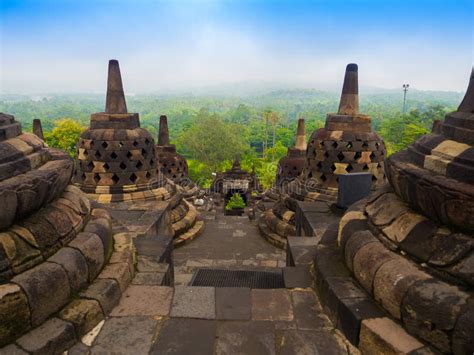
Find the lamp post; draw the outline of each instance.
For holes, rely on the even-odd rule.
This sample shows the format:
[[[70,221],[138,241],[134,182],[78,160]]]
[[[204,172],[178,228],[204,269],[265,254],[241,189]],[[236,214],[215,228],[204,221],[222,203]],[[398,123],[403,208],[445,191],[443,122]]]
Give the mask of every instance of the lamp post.
[[[403,84],[404,97],[403,102],[403,115],[405,115],[406,111],[406,97],[409,86],[409,84]]]

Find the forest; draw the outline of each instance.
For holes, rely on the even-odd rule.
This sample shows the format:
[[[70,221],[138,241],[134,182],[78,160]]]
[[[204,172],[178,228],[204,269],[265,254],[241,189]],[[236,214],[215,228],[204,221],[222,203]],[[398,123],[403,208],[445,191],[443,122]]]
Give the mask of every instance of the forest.
[[[160,115],[167,115],[171,142],[176,145],[178,152],[187,158],[191,178],[203,187],[209,186],[213,172],[222,171],[230,167],[235,156],[240,156],[242,167],[248,170],[254,168],[263,186],[268,189],[273,183],[278,161],[294,143],[296,125],[298,118],[305,118],[308,139],[314,130],[323,127],[327,113],[338,111],[339,92],[308,89],[286,89],[244,95],[222,94],[175,94],[171,95],[141,94],[127,96],[128,111],[140,113],[141,126],[149,130],[156,138]],[[372,128],[383,137],[389,155],[404,148],[420,136],[429,132],[434,119],[442,119],[447,112],[454,110],[462,99],[462,93],[411,90],[408,94],[406,113],[402,114],[403,102],[403,90],[367,89],[361,93],[360,112],[372,116]],[[0,112],[12,114],[21,122],[24,131],[31,131],[33,118],[41,118],[46,141],[49,145],[63,149],[74,157],[76,153],[76,146],[80,133],[88,126],[91,113],[103,111],[104,99],[103,95],[4,95],[0,97]]]

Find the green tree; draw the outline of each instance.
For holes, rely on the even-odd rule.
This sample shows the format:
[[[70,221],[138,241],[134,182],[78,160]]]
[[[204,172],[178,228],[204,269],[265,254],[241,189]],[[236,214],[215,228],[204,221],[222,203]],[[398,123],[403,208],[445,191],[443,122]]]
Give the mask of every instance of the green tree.
[[[87,128],[79,124],[76,120],[69,118],[65,118],[60,120],[56,121],[55,125],[52,131],[45,133],[45,140],[47,144],[51,147],[58,148],[67,152],[71,157],[76,158],[76,145],[80,137],[80,134]]]

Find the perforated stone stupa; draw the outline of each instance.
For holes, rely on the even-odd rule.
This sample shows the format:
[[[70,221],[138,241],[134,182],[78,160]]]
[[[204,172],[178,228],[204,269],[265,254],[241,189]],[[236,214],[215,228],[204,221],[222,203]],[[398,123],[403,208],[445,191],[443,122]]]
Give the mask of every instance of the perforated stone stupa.
[[[112,240],[110,216],[105,210],[91,207],[88,198],[76,187],[69,185],[73,170],[73,161],[67,154],[59,150],[50,148],[36,135],[22,132],[20,124],[10,115],[0,113],[0,206],[0,292],[0,348],[16,340],[32,353],[35,345],[28,342],[32,335],[44,332],[47,339],[48,331],[43,329],[61,329],[68,327],[74,332],[70,317],[64,311],[78,308],[96,318],[103,317],[102,311],[97,312],[99,305],[77,296],[96,279],[111,255]],[[74,345],[74,339],[70,339],[68,346]],[[84,325],[83,331],[89,331],[88,325]],[[84,335],[78,330],[79,336]]]
[[[352,206],[340,221],[338,242],[347,266],[362,286],[391,316],[401,322],[407,331],[443,353],[467,354],[474,351],[474,159],[474,70],[465,96],[457,111],[447,114],[444,120],[435,127],[433,132],[420,138],[406,149],[389,157],[386,162],[386,172],[391,186],[380,190],[368,198]]]
[[[378,188],[386,181],[383,166],[383,162],[386,152],[383,141],[371,128],[371,117],[359,113],[358,78],[358,66],[354,64],[347,64],[338,113],[328,113],[325,127],[313,132],[310,138],[306,152],[305,164],[302,172],[298,178],[289,183],[272,209],[266,211],[263,219],[259,225],[263,236],[268,240],[278,246],[282,247],[286,246],[286,237],[295,235],[295,200],[308,201],[324,201],[331,203],[335,201],[337,195],[339,175],[363,172],[370,172],[372,176],[373,188]]]
[[[305,156],[307,147],[305,129],[305,123],[304,119],[299,119],[298,122],[296,136],[295,146],[289,148],[286,156],[280,159],[277,169],[276,184],[279,187],[286,183],[290,182],[299,176],[303,170],[305,162]]]
[[[139,114],[135,113],[128,113],[123,88],[118,61],[112,59],[109,64],[105,112],[92,114],[89,128],[81,134],[78,144],[78,162],[74,182],[86,193],[95,194],[99,202],[126,201],[145,199],[152,199],[161,192],[157,190],[164,182],[157,174],[154,140],[147,130],[140,128]]]

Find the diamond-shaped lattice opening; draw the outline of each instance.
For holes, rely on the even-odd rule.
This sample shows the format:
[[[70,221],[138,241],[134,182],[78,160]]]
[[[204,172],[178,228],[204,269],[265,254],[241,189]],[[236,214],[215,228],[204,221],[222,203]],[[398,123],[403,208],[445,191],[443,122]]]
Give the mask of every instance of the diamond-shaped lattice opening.
[[[91,161],[90,161],[87,166],[89,169],[93,169],[94,167],[94,163]]]
[[[150,159],[150,163],[149,161],[150,166],[154,166],[154,160],[152,159]]]
[[[147,151],[144,149],[141,150],[142,156],[146,158],[147,156]]]
[[[140,169],[143,167],[143,163],[140,161],[138,161],[136,165],[137,168]]]
[[[136,182],[138,178],[137,175],[136,176],[133,172],[130,176],[130,182],[131,180],[134,184]]]
[[[320,145],[321,148],[324,148],[325,144],[324,141],[320,141],[319,145]]]
[[[363,148],[368,148],[368,146],[369,146],[367,141],[364,141],[362,145]]]
[[[320,177],[320,178],[324,183],[327,179],[327,178],[323,173]]]
[[[371,162],[372,161],[374,161],[376,157],[376,156],[373,151],[370,155]]]
[[[146,176],[147,179],[150,179],[151,177],[151,175],[148,171],[145,176]]]
[[[100,151],[96,151],[95,155],[96,159],[100,159],[101,158],[101,154]]]
[[[354,160],[357,160],[361,158],[361,152],[356,152],[354,156]]]
[[[353,168],[351,164],[348,164],[348,165],[345,170],[349,173],[354,170],[353,169]]]
[[[86,150],[84,150],[84,153],[83,153],[86,158],[88,155],[88,151]]]
[[[364,164],[363,168],[361,169],[364,170],[366,171],[370,169],[369,168],[367,164]]]
[[[125,170],[127,167],[127,165],[123,162],[121,162],[119,166],[122,170]]]
[[[94,175],[94,181],[97,183],[99,183],[101,179],[100,175],[97,173],[95,174]]]
[[[139,144],[135,139],[132,144],[133,144],[133,146],[137,147]]]
[[[167,163],[162,163],[163,167],[167,167]]]
[[[380,145],[378,142],[375,142],[375,146],[377,150],[378,149]]]
[[[83,181],[87,178],[86,177],[85,173],[82,173],[81,178]]]
[[[329,153],[327,151],[324,153],[324,157],[328,158],[329,157]]]
[[[148,138],[145,139],[145,143],[147,146],[150,142]]]
[[[103,166],[106,171],[108,171],[110,168],[111,167],[107,164],[109,163],[105,163]]]
[[[346,144],[346,148],[348,149],[351,149],[353,146],[351,142],[349,142]]]
[[[105,150],[108,146],[108,143],[104,141],[101,145]]]
[[[177,166],[176,165],[174,162],[170,165],[173,167]]]
[[[335,140],[332,144],[333,147],[336,148],[337,148],[338,144]]]
[[[128,159],[131,159],[133,155],[129,150],[126,155]]]
[[[115,159],[119,156],[114,152],[113,151],[110,155],[110,157],[113,159]]]
[[[331,170],[333,173],[336,169],[336,168],[335,164],[332,164],[331,166]]]
[[[121,149],[124,145],[124,143],[120,141],[119,144],[119,146]]]
[[[171,174],[172,172],[172,170],[170,169],[168,169],[168,173]]]
[[[320,169],[322,168],[322,163],[323,162],[319,161],[316,166]]]
[[[119,176],[118,177],[115,173],[114,175],[113,173],[112,180],[114,183],[115,184],[117,184],[118,183],[120,179]]]
[[[377,177],[376,179],[375,175],[372,175],[372,180],[373,182],[377,181]]]
[[[94,141],[91,141],[90,146],[91,148],[94,147]]]
[[[341,152],[339,152],[337,156],[337,157],[339,161],[343,161],[345,158],[344,154]]]

